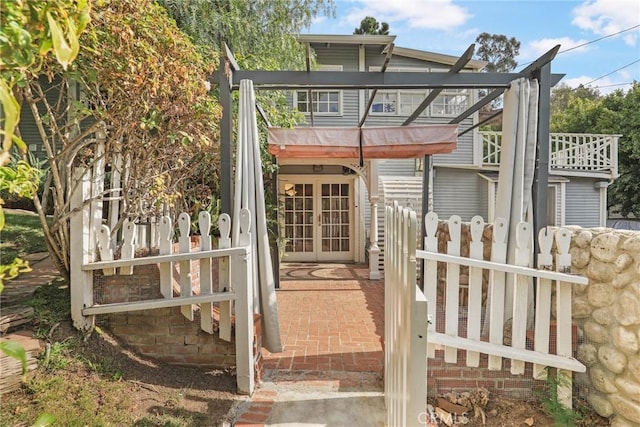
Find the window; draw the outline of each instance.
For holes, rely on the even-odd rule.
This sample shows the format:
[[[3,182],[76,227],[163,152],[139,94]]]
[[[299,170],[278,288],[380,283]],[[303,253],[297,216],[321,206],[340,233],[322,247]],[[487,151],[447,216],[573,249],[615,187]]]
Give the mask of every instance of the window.
[[[446,117],[457,116],[466,110],[468,106],[468,98],[469,100],[468,90],[464,89],[459,90],[443,90],[439,96],[434,101],[431,106],[432,116],[442,116]]]
[[[381,90],[376,93],[371,109],[371,114],[410,116],[426,97],[429,91],[425,90]],[[386,72],[426,72],[429,70],[425,68],[389,67]],[[382,67],[372,67],[369,68],[370,71],[380,71]],[[426,109],[421,115],[427,115]]]
[[[468,108],[470,96],[470,91],[467,89],[444,89],[434,101],[431,106],[431,115],[437,117],[453,117],[457,116],[463,112]],[[432,69],[433,72],[445,72],[448,70],[440,69]]]
[[[340,114],[340,91],[311,91],[311,99],[314,113]],[[310,113],[309,102],[309,95],[308,91],[298,91],[296,94],[296,98],[295,103],[298,111],[305,113]]]
[[[303,113],[307,114],[313,111],[314,114],[325,115],[340,115],[342,103],[342,92],[338,90],[317,90],[311,91],[311,99],[309,99],[309,91],[296,91],[293,98],[294,108]],[[342,65],[319,65],[319,71],[342,71]]]

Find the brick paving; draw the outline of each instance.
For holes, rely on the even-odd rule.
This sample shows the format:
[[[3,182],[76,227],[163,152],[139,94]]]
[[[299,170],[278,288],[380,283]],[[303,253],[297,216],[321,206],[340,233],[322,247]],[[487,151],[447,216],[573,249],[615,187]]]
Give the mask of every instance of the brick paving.
[[[242,427],[267,425],[272,407],[278,400],[278,392],[273,389],[272,384],[329,391],[382,391],[383,351],[382,344],[384,312],[384,280],[368,280],[367,266],[338,264],[284,264],[281,273],[280,288],[277,292],[281,334],[284,349],[283,353],[273,353],[263,350],[266,375],[263,383],[237,418],[236,425]]]

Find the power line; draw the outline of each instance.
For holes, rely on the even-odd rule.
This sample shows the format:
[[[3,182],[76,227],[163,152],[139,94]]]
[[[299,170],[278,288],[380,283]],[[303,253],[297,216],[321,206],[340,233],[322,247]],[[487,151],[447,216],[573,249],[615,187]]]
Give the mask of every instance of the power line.
[[[636,63],[640,62],[640,58],[635,60],[630,63],[610,72],[599,77],[589,82],[584,84],[583,86],[586,86],[596,81],[615,73]]]
[[[558,52],[558,54],[560,54],[565,53],[596,42],[600,41],[604,39],[618,35],[623,33],[640,27],[640,24],[633,26],[623,30],[607,35],[601,37],[597,39],[587,42],[575,46]]]
[[[615,33],[609,34],[601,37],[581,44],[561,51],[559,51],[557,55],[568,52],[572,50],[577,49],[584,46],[595,43],[604,39],[612,37],[623,33],[640,27],[640,24],[624,29]],[[517,64],[521,66],[529,65],[535,61],[530,61],[523,64]]]
[[[629,83],[610,84],[609,85],[595,86],[590,87],[590,89],[598,89],[605,88],[622,86],[631,85],[634,83],[632,82],[627,82]]]

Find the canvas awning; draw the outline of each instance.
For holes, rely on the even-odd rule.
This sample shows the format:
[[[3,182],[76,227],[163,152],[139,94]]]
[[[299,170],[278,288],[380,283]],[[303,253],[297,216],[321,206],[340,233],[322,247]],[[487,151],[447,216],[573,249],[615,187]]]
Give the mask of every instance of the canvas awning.
[[[360,158],[360,148],[362,144],[362,157],[366,159],[400,159],[417,158],[432,154],[450,153],[457,148],[458,124],[439,124],[437,125],[421,125],[397,127],[368,127],[364,128],[350,127],[304,127],[292,129],[278,128],[268,128],[268,134],[269,152],[279,158],[299,158],[303,159],[316,158]]]

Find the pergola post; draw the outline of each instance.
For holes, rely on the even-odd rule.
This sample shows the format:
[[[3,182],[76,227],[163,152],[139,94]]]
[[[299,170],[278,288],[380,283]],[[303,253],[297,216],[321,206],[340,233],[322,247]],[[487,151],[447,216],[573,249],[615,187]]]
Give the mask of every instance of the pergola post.
[[[534,76],[539,81],[539,92],[536,159],[532,195],[534,210],[534,214],[533,223],[535,236],[537,236],[540,229],[547,226],[548,187],[549,169],[549,149],[550,115],[551,69],[550,62],[541,66],[539,70],[535,71]],[[534,239],[534,256],[537,257],[538,249],[538,244],[537,239]]]
[[[381,275],[379,269],[379,262],[380,250],[378,246],[378,203],[379,199],[378,178],[378,165],[376,160],[369,161],[369,173],[368,175],[369,181],[368,185],[371,217],[370,224],[370,235],[369,258],[369,279],[374,280],[380,279]]]

